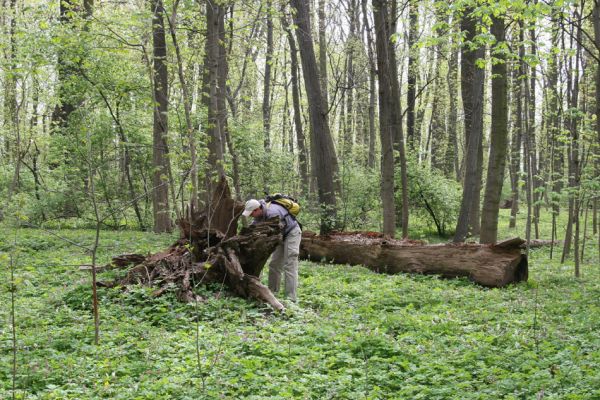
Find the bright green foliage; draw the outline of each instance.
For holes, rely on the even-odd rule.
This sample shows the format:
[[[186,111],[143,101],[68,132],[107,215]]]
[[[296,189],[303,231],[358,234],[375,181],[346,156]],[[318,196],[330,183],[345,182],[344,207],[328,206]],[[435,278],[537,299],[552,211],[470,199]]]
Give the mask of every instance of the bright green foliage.
[[[380,275],[363,268],[301,262],[299,306],[290,305],[285,315],[275,315],[264,307],[230,296],[220,285],[197,289],[205,301],[188,305],[177,302],[171,292],[155,299],[150,288],[100,289],[101,345],[94,347],[89,272],[79,270],[76,265],[90,263],[82,250],[43,231],[2,229],[0,247],[1,255],[20,249],[16,267],[17,381],[18,399],[292,399],[501,399],[531,399],[543,391],[545,399],[591,399],[600,397],[600,319],[600,276],[598,255],[589,248],[580,281],[572,277],[572,267],[548,260],[548,249],[531,251],[529,282],[500,289],[484,289],[464,279],[447,280],[432,276]],[[165,248],[174,238],[146,233],[103,232],[99,264],[123,252],[148,252]],[[6,283],[0,288],[0,398],[11,398],[11,339],[9,297]],[[92,243],[94,232],[82,230],[62,231],[57,233],[85,247]],[[7,257],[2,257],[1,282],[8,282]],[[104,272],[99,279],[110,279],[124,272]]]
[[[411,215],[426,221],[430,234],[436,232],[440,236],[444,236],[450,233],[447,229],[454,229],[459,212],[461,196],[461,187],[459,183],[454,180],[447,178],[440,172],[419,164],[412,160],[409,165],[408,171],[409,181],[409,202],[411,209]],[[401,199],[400,193],[396,193],[396,200],[399,205],[396,207],[401,208]]]

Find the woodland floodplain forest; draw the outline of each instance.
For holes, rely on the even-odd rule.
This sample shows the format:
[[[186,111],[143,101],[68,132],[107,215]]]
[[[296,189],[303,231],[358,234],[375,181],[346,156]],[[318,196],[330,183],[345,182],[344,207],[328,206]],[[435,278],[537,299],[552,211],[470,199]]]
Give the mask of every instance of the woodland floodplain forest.
[[[0,15],[0,399],[600,399],[600,1],[377,0],[2,0]],[[303,230],[324,237],[340,231],[380,237],[386,247],[395,240],[425,248],[490,248],[511,238],[525,239],[521,255],[528,259],[528,278],[500,287],[486,287],[465,276],[450,278],[432,274],[383,274],[358,265],[301,259],[297,304],[280,297],[284,311],[241,295],[226,282],[193,282],[185,302],[177,285],[146,284],[106,285],[130,275],[132,266],[109,266],[113,257],[126,254],[152,255],[180,242],[181,260],[198,256],[178,231],[199,210],[209,215],[220,202],[216,183],[227,182],[233,208],[271,193],[285,193],[299,200]],[[252,279],[266,284],[268,266]],[[203,270],[220,267],[206,262]]]

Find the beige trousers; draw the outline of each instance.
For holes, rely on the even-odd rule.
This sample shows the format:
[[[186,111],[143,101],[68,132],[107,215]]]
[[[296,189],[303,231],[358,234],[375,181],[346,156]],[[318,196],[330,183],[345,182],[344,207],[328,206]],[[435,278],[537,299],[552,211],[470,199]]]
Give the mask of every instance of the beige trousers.
[[[279,291],[282,272],[285,273],[285,293],[286,297],[293,301],[297,301],[298,271],[298,262],[299,250],[301,239],[301,229],[297,226],[289,233],[283,242],[276,249],[272,254],[269,266],[269,273],[268,284],[269,288],[274,294]]]

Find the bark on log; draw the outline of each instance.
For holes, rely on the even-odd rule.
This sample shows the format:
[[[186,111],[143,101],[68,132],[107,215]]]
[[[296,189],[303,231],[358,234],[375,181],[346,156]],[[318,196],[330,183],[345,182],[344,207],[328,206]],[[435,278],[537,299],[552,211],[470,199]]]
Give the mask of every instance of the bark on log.
[[[527,259],[519,247],[525,241],[517,238],[491,245],[469,244],[471,243],[428,245],[418,241],[407,241],[388,239],[377,233],[336,233],[326,236],[319,236],[311,232],[304,232],[300,252],[300,258],[320,262],[325,261],[341,264],[362,265],[376,272],[395,274],[402,272],[425,274],[438,274],[444,277],[467,277],[474,282],[487,287],[501,287],[514,282],[526,281],[528,277],[528,268]]]

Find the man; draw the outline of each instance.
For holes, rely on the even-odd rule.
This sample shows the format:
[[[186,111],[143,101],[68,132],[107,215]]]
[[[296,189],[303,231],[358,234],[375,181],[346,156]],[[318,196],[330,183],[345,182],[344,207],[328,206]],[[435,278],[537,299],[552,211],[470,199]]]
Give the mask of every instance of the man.
[[[285,273],[285,295],[291,300],[297,302],[298,270],[298,262],[299,250],[301,239],[301,229],[299,224],[296,220],[285,207],[274,202],[267,203],[263,200],[250,199],[246,202],[244,212],[241,214],[246,217],[253,216],[253,224],[275,217],[279,217],[280,221],[284,224],[283,231],[283,241],[272,254],[271,261],[269,265],[269,272],[268,285],[270,290],[275,294],[279,291],[282,271]]]

